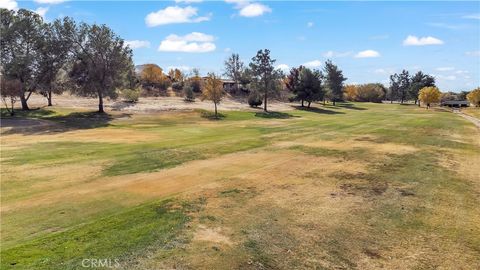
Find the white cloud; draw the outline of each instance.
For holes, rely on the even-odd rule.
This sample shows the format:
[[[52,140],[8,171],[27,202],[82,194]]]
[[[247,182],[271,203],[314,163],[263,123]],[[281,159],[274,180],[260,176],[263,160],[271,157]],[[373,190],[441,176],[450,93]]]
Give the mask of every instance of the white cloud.
[[[464,24],[455,24],[437,23],[428,23],[429,26],[431,26],[435,27],[448,29],[453,30],[463,29],[468,27],[468,25]]]
[[[231,48],[226,48],[225,47],[224,52],[228,52],[226,53],[231,52]]]
[[[463,16],[462,18],[469,19],[473,19],[480,20],[480,13],[478,14],[472,14]]]
[[[38,14],[42,17],[45,18],[45,16],[47,12],[49,9],[49,7],[39,7],[35,10],[33,11]]]
[[[480,57],[480,50],[478,51],[469,51],[465,53],[468,57],[469,56]]]
[[[192,69],[191,67],[182,65],[183,66],[169,66],[168,65],[167,70],[176,69],[178,69],[182,71],[183,72],[188,72]]]
[[[172,52],[202,53],[214,51],[216,49],[216,45],[213,42],[215,38],[213,36],[197,32],[193,32],[184,36],[180,36],[173,34],[169,35],[163,40],[158,48],[159,51]]]
[[[307,28],[308,27],[310,28],[314,26],[314,23],[312,22],[308,22],[307,24]]]
[[[291,68],[286,64],[280,64],[278,65],[274,68],[282,70],[283,71],[287,71]]]
[[[128,40],[130,41],[125,41],[125,45],[129,46],[132,49],[144,48],[148,48],[150,47],[150,43],[149,41],[139,40]]]
[[[456,70],[455,73],[458,74],[467,74],[470,72],[466,70]]]
[[[435,69],[438,71],[451,71],[455,69],[454,67],[439,67]]]
[[[204,1],[202,0],[175,0],[176,3],[184,3],[188,4],[193,3],[200,3]]]
[[[146,21],[147,26],[152,27],[162,25],[178,23],[196,23],[210,20],[211,15],[205,16],[197,16],[197,8],[192,7],[188,6],[184,8],[176,6],[172,6],[164,9],[159,10],[156,12],[149,13],[145,18],[145,23]]]
[[[345,57],[350,55],[353,53],[349,51],[345,52],[338,52],[332,51],[328,51],[324,53],[323,52],[323,56],[327,58],[341,57]]]
[[[254,17],[264,15],[262,14],[271,12],[271,10],[268,6],[258,3],[251,3],[246,6],[242,8],[241,8],[239,13],[241,16],[248,17]]]
[[[4,8],[10,10],[17,10],[18,8],[18,3],[16,1],[12,0],[0,0],[0,8]]]
[[[312,68],[320,67],[322,64],[323,63],[319,60],[312,60],[314,61],[310,61],[303,64],[303,66],[307,67]]]
[[[371,58],[380,57],[380,53],[374,50],[365,50],[357,53],[354,57],[357,58]]]
[[[403,45],[406,46],[416,46],[435,45],[440,45],[445,43],[441,40],[434,37],[429,36],[425,37],[421,37],[419,38],[415,36],[411,35],[410,35],[403,41]]]
[[[229,3],[234,4],[236,9],[239,9],[239,15],[245,17],[255,17],[260,16],[266,13],[270,13],[272,11],[271,8],[266,5],[254,2],[251,2],[247,0],[225,0],[226,3]]]
[[[34,2],[41,4],[59,4],[64,2],[67,0],[34,0]]]

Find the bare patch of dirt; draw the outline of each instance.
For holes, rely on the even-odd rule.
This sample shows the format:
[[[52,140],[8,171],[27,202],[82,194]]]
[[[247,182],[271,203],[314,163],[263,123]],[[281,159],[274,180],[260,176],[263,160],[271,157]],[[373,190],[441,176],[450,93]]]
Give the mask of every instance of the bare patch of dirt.
[[[223,229],[219,227],[211,228],[209,228],[204,225],[199,225],[198,228],[195,233],[193,239],[195,241],[205,241],[213,243],[223,244],[228,245],[232,245],[232,241],[228,237],[223,234]]]

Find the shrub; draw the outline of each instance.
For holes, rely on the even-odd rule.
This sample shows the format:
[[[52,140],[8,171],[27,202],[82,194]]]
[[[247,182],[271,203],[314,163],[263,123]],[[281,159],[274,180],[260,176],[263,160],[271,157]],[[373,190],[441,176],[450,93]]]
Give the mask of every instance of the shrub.
[[[250,107],[257,107],[261,105],[262,105],[263,101],[262,102],[262,97],[260,95],[257,91],[252,91],[249,95],[247,101],[248,99],[248,105],[249,103]]]
[[[121,91],[121,95],[123,99],[127,102],[129,102],[134,103],[138,101],[141,93],[141,90],[137,88],[138,89],[125,89]]]
[[[193,87],[191,84],[186,84],[184,88],[183,87],[184,96],[184,100],[187,102],[194,102],[195,100],[194,88]]]
[[[172,83],[172,89],[176,91],[181,91],[184,87],[184,83],[182,82],[176,82]]]
[[[480,107],[480,88],[478,88],[476,89],[471,91],[467,96],[468,101],[472,104],[477,107]]]

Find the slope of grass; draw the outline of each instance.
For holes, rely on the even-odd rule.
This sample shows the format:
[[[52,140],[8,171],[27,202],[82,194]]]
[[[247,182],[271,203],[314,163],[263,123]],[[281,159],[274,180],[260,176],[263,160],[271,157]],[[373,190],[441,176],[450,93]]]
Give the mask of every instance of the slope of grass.
[[[472,124],[452,113],[394,104],[373,104],[343,103],[339,105],[264,114],[253,112],[223,112],[220,120],[204,119],[201,111],[152,114],[126,116],[114,113],[100,118],[93,117],[88,113],[57,109],[33,112],[19,116],[54,121],[56,129],[47,133],[32,131],[2,136],[2,211],[2,262],[2,269],[77,269],[84,257],[119,259],[125,269],[184,267],[197,268],[328,268],[427,268],[460,266],[466,268],[479,265],[480,245],[478,221],[478,175],[469,170],[479,158],[478,131]],[[166,178],[158,174],[148,182],[142,182],[150,173],[168,171],[180,165],[199,170],[177,175],[180,181],[190,176],[193,182],[210,177],[211,183],[184,189],[195,194],[186,196],[188,202],[194,195],[204,197],[205,209],[196,208],[197,203],[179,206],[157,201],[167,197],[157,190]],[[212,228],[225,228],[233,242],[225,247],[220,243],[194,240],[197,225],[207,225]],[[250,153],[253,160],[225,159],[228,165],[222,164],[222,157]],[[208,167],[188,167],[194,160],[213,161]],[[135,141],[121,141],[115,134],[134,134]],[[181,246],[169,245],[176,236],[188,239]],[[414,149],[406,153],[395,153],[395,145]],[[355,165],[367,170],[352,174],[347,170]],[[238,165],[240,169],[236,174],[222,174],[230,168]],[[377,151],[388,143],[393,153]],[[84,140],[86,132],[98,140]],[[326,146],[314,146],[323,141],[331,142]],[[465,159],[473,165],[461,166]],[[262,168],[260,162],[270,162]],[[420,260],[414,254],[423,254]]]

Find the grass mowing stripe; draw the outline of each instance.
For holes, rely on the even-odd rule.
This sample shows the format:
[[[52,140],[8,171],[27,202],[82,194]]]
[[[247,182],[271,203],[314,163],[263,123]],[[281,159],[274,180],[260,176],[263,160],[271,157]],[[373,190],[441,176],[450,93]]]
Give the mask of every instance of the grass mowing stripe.
[[[117,260],[121,263],[125,263],[130,256],[137,256],[146,250],[151,245],[163,245],[173,238],[189,219],[185,212],[185,207],[172,207],[172,201],[165,200],[160,202],[142,205],[62,232],[49,235],[2,251],[1,255],[2,259],[1,265],[3,269],[82,269],[82,260],[91,258]]]

